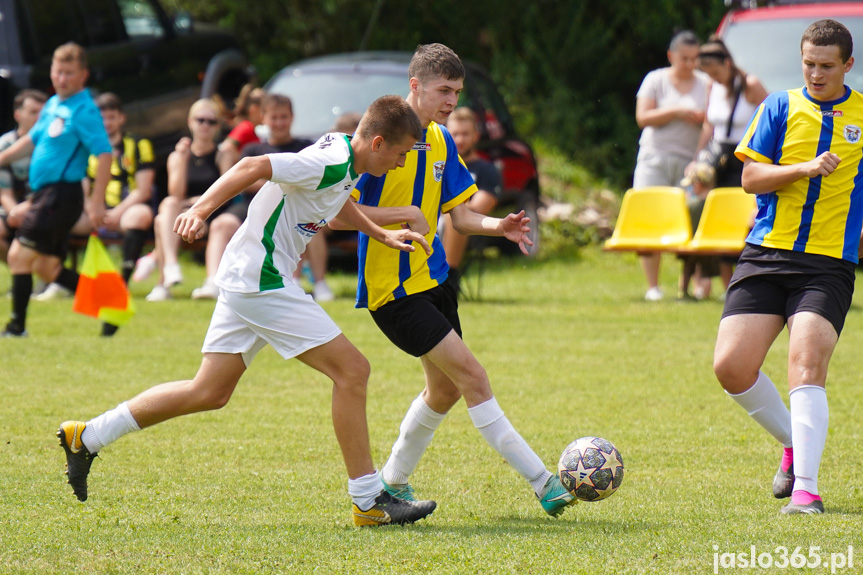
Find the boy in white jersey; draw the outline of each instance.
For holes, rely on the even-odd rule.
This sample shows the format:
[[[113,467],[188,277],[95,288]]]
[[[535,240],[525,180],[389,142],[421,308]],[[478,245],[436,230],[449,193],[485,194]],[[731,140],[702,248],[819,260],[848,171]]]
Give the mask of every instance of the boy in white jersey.
[[[87,499],[87,476],[94,456],[106,445],[126,434],[181,415],[224,407],[254,355],[269,342],[285,359],[294,357],[333,379],[332,423],[349,473],[348,491],[353,500],[353,521],[357,526],[415,522],[430,514],[436,506],[433,501],[407,502],[383,492],[381,478],[372,463],[365,412],[366,385],[369,373],[368,362],[313,299],[291,280],[301,253],[316,231],[337,215],[391,248],[414,252],[409,242],[417,242],[427,253],[430,247],[422,236],[408,229],[384,230],[365,217],[352,202],[344,203],[362,172],[380,175],[403,164],[407,153],[422,134],[418,118],[411,108],[398,96],[381,97],[371,105],[352,140],[341,134],[328,134],[304,151],[245,158],[220,178],[189,210],[177,218],[173,230],[190,243],[202,235],[206,218],[221,205],[260,179],[269,180],[250,203],[248,217],[229,243],[215,279],[221,291],[203,347],[204,361],[193,380],[160,384],[88,422],[66,421],[57,433],[66,454],[68,481],[81,502]]]

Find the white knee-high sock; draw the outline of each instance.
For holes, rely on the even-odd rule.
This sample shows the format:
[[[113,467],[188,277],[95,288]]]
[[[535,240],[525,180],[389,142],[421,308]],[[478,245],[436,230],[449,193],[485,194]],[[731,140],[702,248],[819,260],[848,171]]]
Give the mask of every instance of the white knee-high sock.
[[[382,485],[379,472],[376,469],[373,473],[354,479],[349,479],[348,484],[348,493],[351,497],[352,501],[360,510],[366,511],[375,505],[375,500],[382,490]]]
[[[792,447],[792,432],[791,415],[772,381],[763,372],[759,371],[758,377],[752,387],[740,394],[727,394],[733,399],[758,423],[765,429],[785,447]]]
[[[400,434],[392,449],[390,457],[382,470],[382,477],[389,485],[400,485],[408,483],[410,477],[433,437],[434,433],[447,414],[439,414],[427,406],[421,393],[412,403],[400,427]]]
[[[806,491],[814,495],[818,495],[817,481],[821,458],[826,440],[828,428],[829,414],[825,387],[811,385],[803,385],[790,391],[791,416],[794,444],[794,465],[795,481],[793,489]]]
[[[528,445],[504,415],[495,398],[493,396],[490,400],[468,409],[469,414],[474,424],[489,444],[526,480],[530,483],[535,492],[539,495],[545,483],[552,474],[545,468],[542,461]]]
[[[129,409],[127,403],[123,402],[116,407],[87,422],[81,440],[91,453],[96,453],[106,446],[123,436],[131,432],[140,430]]]

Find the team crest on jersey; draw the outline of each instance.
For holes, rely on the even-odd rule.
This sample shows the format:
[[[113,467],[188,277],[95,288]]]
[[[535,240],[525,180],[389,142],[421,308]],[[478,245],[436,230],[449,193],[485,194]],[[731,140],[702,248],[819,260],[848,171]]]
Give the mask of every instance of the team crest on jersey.
[[[321,230],[324,225],[326,225],[326,220],[321,220],[317,223],[313,223],[297,224],[296,227],[297,231],[302,235],[306,237],[312,237]]]
[[[859,142],[861,138],[861,128],[855,125],[847,125],[844,129],[844,134],[846,141],[852,144],[855,144]]]
[[[412,150],[429,152],[432,148],[430,143],[422,142],[416,142],[412,148]]]
[[[438,161],[433,163],[434,177],[435,182],[441,182],[444,173],[445,161]]]
[[[50,124],[48,128],[48,135],[53,138],[54,138],[62,134],[65,126],[65,120],[60,117],[56,117]]]

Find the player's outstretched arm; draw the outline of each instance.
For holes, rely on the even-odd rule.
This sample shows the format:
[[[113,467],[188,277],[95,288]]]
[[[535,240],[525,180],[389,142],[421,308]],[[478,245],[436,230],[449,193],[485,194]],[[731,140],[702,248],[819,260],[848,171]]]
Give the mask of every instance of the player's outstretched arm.
[[[429,224],[421,210],[417,206],[389,207],[375,207],[358,204],[352,198],[348,201],[354,204],[369,220],[380,227],[398,224],[406,224],[412,230],[424,236],[430,232]],[[336,230],[353,230],[357,228],[338,217],[329,223],[330,228]]]
[[[189,210],[179,216],[174,224],[173,230],[189,243],[203,236],[204,222],[218,207],[244,190],[253,183],[260,179],[265,179],[269,180],[272,176],[272,167],[268,156],[256,156],[244,158],[230,169],[212,184],[208,190],[197,200]]]
[[[454,229],[463,235],[476,235],[501,236],[517,244],[524,255],[529,255],[528,247],[534,245],[528,236],[531,228],[527,225],[531,220],[525,214],[524,210],[517,213],[512,213],[503,218],[498,218],[482,215],[472,211],[463,204],[459,204],[450,211]]]
[[[389,247],[405,251],[415,251],[415,247],[407,242],[416,242],[420,244],[428,256],[431,250],[428,243],[424,237],[411,229],[387,230],[382,228],[374,222],[359,208],[355,202],[348,200],[337,216],[341,222],[366,234],[373,239],[380,242]]]
[[[745,160],[742,178],[742,186],[747,193],[754,194],[770,193],[803,178],[814,178],[818,176],[829,177],[836,169],[842,160],[834,153],[828,151],[821,154],[812,160],[796,164],[780,165],[759,162],[750,158]]]

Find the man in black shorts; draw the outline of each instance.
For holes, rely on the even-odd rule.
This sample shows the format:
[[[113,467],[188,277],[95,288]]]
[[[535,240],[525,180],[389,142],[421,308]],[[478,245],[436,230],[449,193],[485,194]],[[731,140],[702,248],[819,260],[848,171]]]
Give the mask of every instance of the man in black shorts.
[[[16,233],[8,254],[8,262],[12,277],[12,316],[2,335],[6,337],[21,337],[26,335],[26,315],[33,284],[32,273],[36,274],[47,283],[56,282],[73,293],[77,287],[78,272],[63,267],[68,234],[82,212],[84,200],[81,182],[86,174],[89,154],[98,156],[98,166],[91,196],[87,204],[87,212],[95,226],[101,225],[105,213],[104,199],[106,186],[110,178],[111,148],[99,111],[88,91],[84,89],[88,73],[84,49],[75,43],[66,43],[54,51],[50,75],[55,94],[45,105],[36,124],[29,133],[0,154],[0,166],[32,153],[30,172],[30,185],[34,192],[32,204]]]
[[[781,511],[786,514],[816,514],[824,511],[817,483],[820,461],[827,435],[828,411],[825,387],[828,366],[851,303],[863,216],[863,181],[861,135],[863,120],[863,96],[844,85],[845,75],[853,66],[851,35],[842,24],[828,19],[812,23],[800,41],[805,88],[771,94],[759,108],[735,153],[745,164],[741,183],[748,193],[757,194],[758,215],[730,284],[716,343],[713,368],[725,391],[785,448],[773,485],[774,497],[792,499]],[[788,375],[790,392],[790,412],[771,380],[761,371],[768,349],[787,324],[789,335]]]

